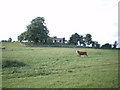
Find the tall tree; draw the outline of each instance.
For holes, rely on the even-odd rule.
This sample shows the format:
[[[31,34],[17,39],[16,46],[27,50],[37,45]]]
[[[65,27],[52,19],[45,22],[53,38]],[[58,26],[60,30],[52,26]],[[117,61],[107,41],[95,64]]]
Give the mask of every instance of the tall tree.
[[[79,34],[76,33],[74,34],[70,37],[69,43],[72,44],[77,45],[80,38]]]
[[[12,42],[12,38],[10,38],[9,37],[8,42]]]
[[[36,43],[39,42],[46,42],[48,37],[49,37],[48,34],[49,34],[49,30],[47,28],[45,23],[45,19],[42,17],[38,17],[34,19],[30,22],[32,23],[27,26],[27,31],[23,32],[19,37],[18,35],[18,40],[20,41],[25,40],[32,41]]]
[[[85,39],[85,43],[88,45],[90,45],[92,41],[92,35],[90,34],[86,34]]]
[[[66,39],[65,41],[65,36],[63,39],[63,43],[65,43]]]
[[[115,41],[113,45],[114,50],[117,46],[117,41]]]

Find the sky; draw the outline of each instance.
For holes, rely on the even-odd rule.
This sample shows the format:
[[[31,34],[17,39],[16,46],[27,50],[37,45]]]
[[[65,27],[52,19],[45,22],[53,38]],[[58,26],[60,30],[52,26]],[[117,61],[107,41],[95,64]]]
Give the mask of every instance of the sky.
[[[56,36],[59,38],[63,38],[64,36],[68,41],[72,34],[77,33],[81,35],[90,34],[92,35],[92,40],[94,41],[98,41],[99,44],[103,44],[107,43],[114,44],[115,41],[118,41],[118,1],[120,0],[1,0],[0,3],[0,40],[7,40],[11,37],[12,39],[16,41],[18,36],[23,32],[27,30],[26,26],[28,26],[32,20],[33,19],[37,17],[43,17],[45,18],[45,22],[50,33],[49,34],[51,37]]]

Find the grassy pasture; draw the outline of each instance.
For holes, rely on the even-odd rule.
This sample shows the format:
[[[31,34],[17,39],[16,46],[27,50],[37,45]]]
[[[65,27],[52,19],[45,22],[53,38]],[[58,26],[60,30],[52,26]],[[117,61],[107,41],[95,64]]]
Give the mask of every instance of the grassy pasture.
[[[3,50],[2,53],[2,87],[5,88],[117,88],[118,86],[118,50],[111,50],[95,49],[75,48],[64,48],[44,47],[25,47],[21,45],[19,44],[21,43],[3,43],[3,46],[6,46],[6,50]],[[89,56],[88,57],[84,56],[77,56],[75,52],[77,50],[87,51]]]

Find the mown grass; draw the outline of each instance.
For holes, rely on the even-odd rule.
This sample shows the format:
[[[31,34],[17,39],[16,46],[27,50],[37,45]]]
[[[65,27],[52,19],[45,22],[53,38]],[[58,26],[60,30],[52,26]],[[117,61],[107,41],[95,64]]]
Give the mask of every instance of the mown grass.
[[[75,48],[64,48],[44,47],[25,47],[21,45],[19,44],[21,43],[3,43],[3,46],[6,46],[6,50],[3,50],[2,55],[3,57],[2,62],[3,62],[2,66],[3,70],[2,74],[3,84],[3,88],[117,88],[118,86],[118,50],[111,50],[95,49]],[[89,55],[88,57],[84,56],[77,56],[75,52],[77,50],[87,51]]]

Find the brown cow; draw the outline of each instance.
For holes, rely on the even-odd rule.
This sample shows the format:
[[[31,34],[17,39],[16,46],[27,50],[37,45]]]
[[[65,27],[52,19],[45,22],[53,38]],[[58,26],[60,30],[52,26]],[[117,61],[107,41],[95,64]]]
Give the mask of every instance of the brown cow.
[[[5,47],[1,47],[0,49],[5,50]]]
[[[77,54],[81,56],[81,55],[85,55],[88,56],[87,52],[77,51],[76,52]]]

